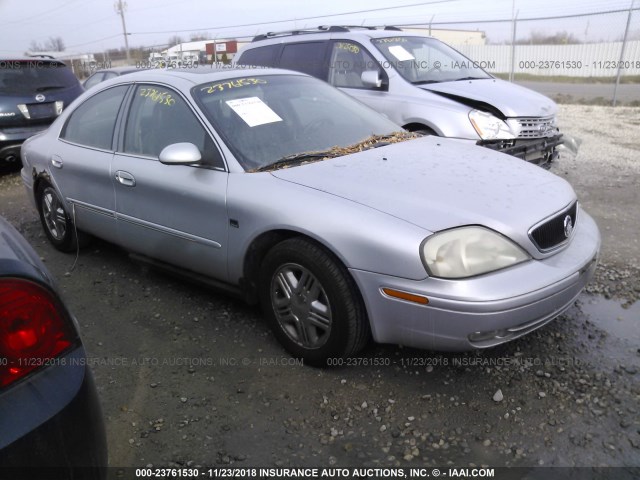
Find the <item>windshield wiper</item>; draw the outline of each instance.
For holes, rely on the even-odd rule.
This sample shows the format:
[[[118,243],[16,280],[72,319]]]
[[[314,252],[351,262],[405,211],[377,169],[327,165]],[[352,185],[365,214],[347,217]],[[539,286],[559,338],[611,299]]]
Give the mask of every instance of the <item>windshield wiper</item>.
[[[487,77],[476,77],[471,76],[467,77],[464,77],[453,80],[451,81],[461,81],[470,80],[483,79],[487,79]]]
[[[260,172],[278,169],[288,166],[301,163],[307,160],[320,159],[335,156],[333,150],[329,150],[321,151],[305,152],[289,155],[282,158],[274,162],[251,170],[251,172]]]
[[[260,172],[279,169],[294,165],[298,165],[312,161],[338,157],[360,152],[371,149],[385,146],[402,141],[419,137],[414,133],[403,131],[397,131],[389,134],[378,135],[374,134],[354,144],[345,147],[335,146],[329,149],[322,151],[316,151],[304,152],[286,156],[270,164],[266,165],[250,170],[250,172]]]
[[[50,86],[44,86],[36,88],[36,91],[45,91],[50,90],[66,88],[62,85],[52,85]]]
[[[417,85],[428,84],[437,83],[441,83],[441,81],[439,80],[423,80],[421,81],[417,81],[411,82],[412,84]]]

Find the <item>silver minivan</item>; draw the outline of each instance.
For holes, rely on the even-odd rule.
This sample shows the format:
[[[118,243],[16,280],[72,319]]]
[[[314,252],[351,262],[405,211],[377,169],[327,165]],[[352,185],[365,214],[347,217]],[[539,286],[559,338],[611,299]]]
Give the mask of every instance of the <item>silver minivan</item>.
[[[544,166],[557,157],[557,148],[563,141],[556,124],[557,106],[552,100],[533,91],[496,78],[482,69],[478,64],[437,39],[403,31],[395,27],[384,28],[331,26],[310,30],[284,32],[259,35],[236,56],[235,63],[241,65],[276,67],[301,71],[324,80],[350,94],[408,130],[466,140]]]

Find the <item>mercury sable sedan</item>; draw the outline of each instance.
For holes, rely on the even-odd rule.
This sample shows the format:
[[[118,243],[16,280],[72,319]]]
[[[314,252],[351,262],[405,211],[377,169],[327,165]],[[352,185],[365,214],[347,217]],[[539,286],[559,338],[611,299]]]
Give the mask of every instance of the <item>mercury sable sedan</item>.
[[[490,347],[521,336],[548,323],[571,305],[593,274],[600,244],[599,231],[567,182],[537,167],[499,153],[445,139],[412,134],[325,83],[303,74],[279,70],[144,71],[101,83],[69,107],[48,131],[29,140],[22,149],[22,178],[50,241],[61,251],[75,250],[90,234],[108,240],[152,262],[216,284],[261,305],[277,338],[290,353],[314,364],[355,354],[370,340],[432,349],[461,350]]]

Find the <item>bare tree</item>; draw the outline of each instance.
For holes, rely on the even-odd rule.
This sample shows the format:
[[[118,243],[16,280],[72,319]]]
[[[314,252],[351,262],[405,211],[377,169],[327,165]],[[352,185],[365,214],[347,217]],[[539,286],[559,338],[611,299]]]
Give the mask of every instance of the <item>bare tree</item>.
[[[54,51],[60,52],[65,50],[65,45],[63,39],[60,37],[50,37],[48,41],[45,44],[45,50]]]
[[[190,37],[190,41],[194,41],[207,40],[209,39],[209,36],[207,32],[196,32],[198,33],[191,34]]]
[[[30,44],[29,50],[33,52],[41,51],[45,51],[46,49],[43,45],[36,41],[31,41]]]
[[[182,38],[176,34],[168,39],[168,47],[171,47],[179,44],[183,42]]]

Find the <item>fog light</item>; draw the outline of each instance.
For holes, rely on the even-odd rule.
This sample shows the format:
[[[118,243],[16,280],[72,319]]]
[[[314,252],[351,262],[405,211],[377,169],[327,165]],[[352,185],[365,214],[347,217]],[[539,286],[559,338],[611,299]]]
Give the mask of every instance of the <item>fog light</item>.
[[[56,115],[60,115],[62,113],[64,105],[64,102],[62,101],[56,101],[55,104]]]
[[[509,334],[509,331],[506,329],[499,329],[501,330],[496,330],[485,332],[476,332],[468,336],[468,339],[472,342],[482,342],[490,340],[506,338]]]

